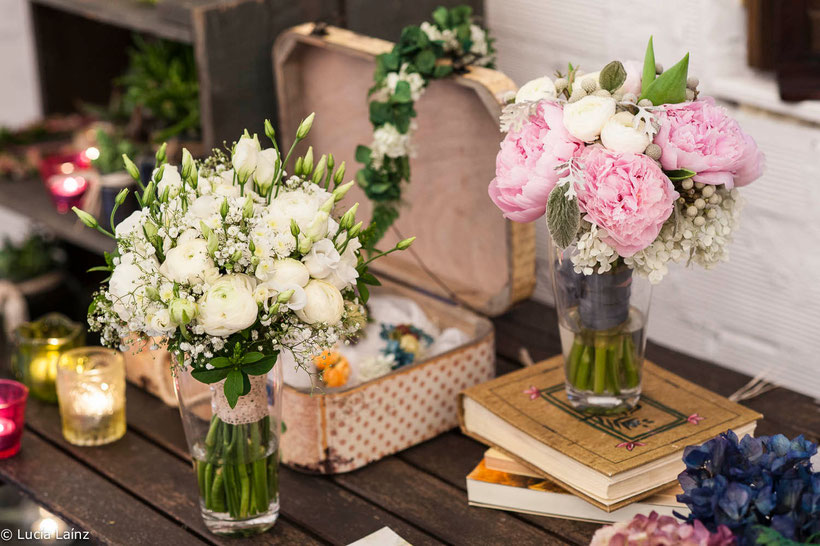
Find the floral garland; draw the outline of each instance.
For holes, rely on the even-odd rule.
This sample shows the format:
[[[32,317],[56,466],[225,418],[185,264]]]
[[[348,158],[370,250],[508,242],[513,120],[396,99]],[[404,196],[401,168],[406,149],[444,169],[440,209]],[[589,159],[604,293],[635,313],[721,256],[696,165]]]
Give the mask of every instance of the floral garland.
[[[404,28],[399,41],[390,52],[378,56],[374,76],[375,84],[369,91],[369,117],[374,128],[372,145],[359,145],[356,151],[356,160],[365,165],[357,174],[357,181],[374,204],[373,218],[370,226],[361,236],[364,245],[370,249],[379,241],[398,216],[402,182],[410,180],[409,158],[413,152],[412,138],[416,128],[414,103],[418,100],[431,80],[444,78],[453,73],[464,73],[468,66],[494,67],[495,51],[487,30],[475,23],[471,6],[461,6],[450,9],[439,6],[432,14],[432,21]]]

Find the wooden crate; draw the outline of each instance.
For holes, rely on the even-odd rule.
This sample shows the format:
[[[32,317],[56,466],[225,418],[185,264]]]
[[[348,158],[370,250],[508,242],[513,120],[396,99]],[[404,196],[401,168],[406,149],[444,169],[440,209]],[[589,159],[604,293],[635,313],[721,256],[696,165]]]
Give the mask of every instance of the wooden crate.
[[[392,279],[382,290],[404,294],[416,301],[440,327],[457,326],[470,335],[470,342],[443,355],[403,368],[381,378],[344,390],[322,395],[286,386],[283,409],[287,429],[282,444],[282,461],[301,470],[323,473],[347,472],[432,437],[457,425],[456,395],[461,389],[490,379],[494,373],[493,328],[486,315],[497,315],[531,294],[535,284],[534,226],[504,221],[487,195],[487,186],[494,174],[496,153],[502,136],[497,126],[502,97],[516,86],[501,72],[476,67],[463,75],[432,82],[416,105],[418,128],[414,141],[418,151],[411,161],[412,182],[406,188],[401,216],[382,244],[387,249],[404,236],[418,236],[410,252],[392,254],[373,265],[378,277]],[[367,91],[372,84],[375,55],[391,50],[392,43],[332,27],[322,34],[313,34],[313,23],[291,29],[278,38],[273,52],[282,139],[292,138],[300,120],[313,111],[317,116],[307,142],[317,155],[331,151],[338,162],[346,161],[350,179],[359,167],[353,158],[357,144],[370,144],[373,130],[368,119]],[[344,207],[360,202],[360,218],[369,218],[371,205],[358,187],[349,193]]]

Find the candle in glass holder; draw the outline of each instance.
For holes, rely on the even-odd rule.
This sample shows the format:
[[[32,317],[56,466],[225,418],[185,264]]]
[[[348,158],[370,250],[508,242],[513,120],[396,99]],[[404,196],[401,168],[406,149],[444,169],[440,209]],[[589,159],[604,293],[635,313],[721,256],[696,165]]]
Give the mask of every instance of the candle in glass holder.
[[[64,439],[73,444],[88,446],[106,444],[117,440],[123,436],[126,430],[125,407],[125,365],[123,355],[118,351],[97,347],[81,347],[65,352],[60,358],[57,376],[57,388]]]
[[[67,350],[81,345],[84,341],[84,330],[81,324],[73,322],[60,313],[50,313],[35,321],[24,323],[17,328],[14,335],[16,347],[11,359],[12,369],[17,379],[25,384],[30,390],[32,396],[48,402],[57,402],[56,385],[57,364],[62,353]]]
[[[72,207],[80,205],[83,196],[88,188],[89,184],[85,177],[77,173],[71,174],[55,174],[46,179],[46,185],[50,193],[58,212],[62,214],[67,213]]]
[[[28,391],[26,386],[16,381],[0,379],[0,459],[11,457],[19,451],[24,423],[24,414]]]

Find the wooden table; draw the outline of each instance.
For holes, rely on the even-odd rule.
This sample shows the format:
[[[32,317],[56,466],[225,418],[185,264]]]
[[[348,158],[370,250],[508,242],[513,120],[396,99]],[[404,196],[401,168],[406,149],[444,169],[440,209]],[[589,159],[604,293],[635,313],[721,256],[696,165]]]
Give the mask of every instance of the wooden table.
[[[587,544],[597,525],[469,507],[466,499],[465,476],[481,458],[484,446],[453,431],[351,473],[328,477],[307,475],[284,468],[281,474],[281,517],[272,531],[249,540],[226,539],[209,534],[200,519],[194,480],[177,410],[165,406],[142,390],[129,385],[127,396],[128,432],[123,439],[111,445],[94,448],[75,448],[62,439],[57,407],[30,400],[22,449],[18,455],[0,463],[0,476],[28,493],[33,499],[77,527],[90,531],[96,541],[117,544],[347,544],[388,525],[412,544]],[[558,334],[553,309],[528,301],[496,320],[499,375],[517,369],[519,348],[526,347],[536,360],[559,352]],[[809,397],[778,388],[747,403],[767,417],[758,425],[758,434],[805,434],[815,442],[820,434],[820,411]],[[726,396],[749,380],[741,374],[650,344],[647,357],[672,371]]]

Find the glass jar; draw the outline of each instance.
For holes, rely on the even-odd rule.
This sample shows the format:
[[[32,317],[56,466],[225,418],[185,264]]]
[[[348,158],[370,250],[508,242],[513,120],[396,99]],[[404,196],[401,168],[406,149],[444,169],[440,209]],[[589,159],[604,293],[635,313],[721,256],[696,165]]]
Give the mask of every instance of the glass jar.
[[[11,359],[11,366],[15,377],[29,388],[31,395],[41,400],[53,403],[57,402],[56,385],[57,366],[61,353],[84,344],[84,329],[81,324],[73,322],[60,313],[50,313],[35,321],[23,323],[15,330],[14,339],[16,347]]]
[[[89,446],[103,445],[120,439],[126,433],[125,399],[125,369],[123,356],[119,351],[100,347],[82,347],[66,351],[60,358],[57,376],[57,387],[63,434],[66,440],[74,445]]]
[[[189,370],[175,365],[175,383],[181,416],[199,487],[201,513],[206,526],[215,534],[231,536],[248,536],[266,531],[272,527],[278,518],[279,508],[278,468],[281,427],[282,376],[281,363],[277,362],[268,374],[259,376],[250,375],[250,393],[239,398],[235,407],[230,407],[224,394],[224,380],[206,385],[193,378]]]
[[[593,413],[616,413],[629,410],[637,404],[641,393],[642,368],[646,341],[646,328],[651,296],[651,285],[648,280],[633,273],[620,259],[612,265],[612,269],[604,273],[595,272],[590,275],[575,272],[571,259],[575,246],[569,247],[562,252],[550,243],[550,266],[566,375],[566,390],[569,401],[576,408]]]
[[[0,379],[0,459],[8,458],[19,452],[24,426],[24,415],[29,389],[24,385],[16,381],[5,379]]]

